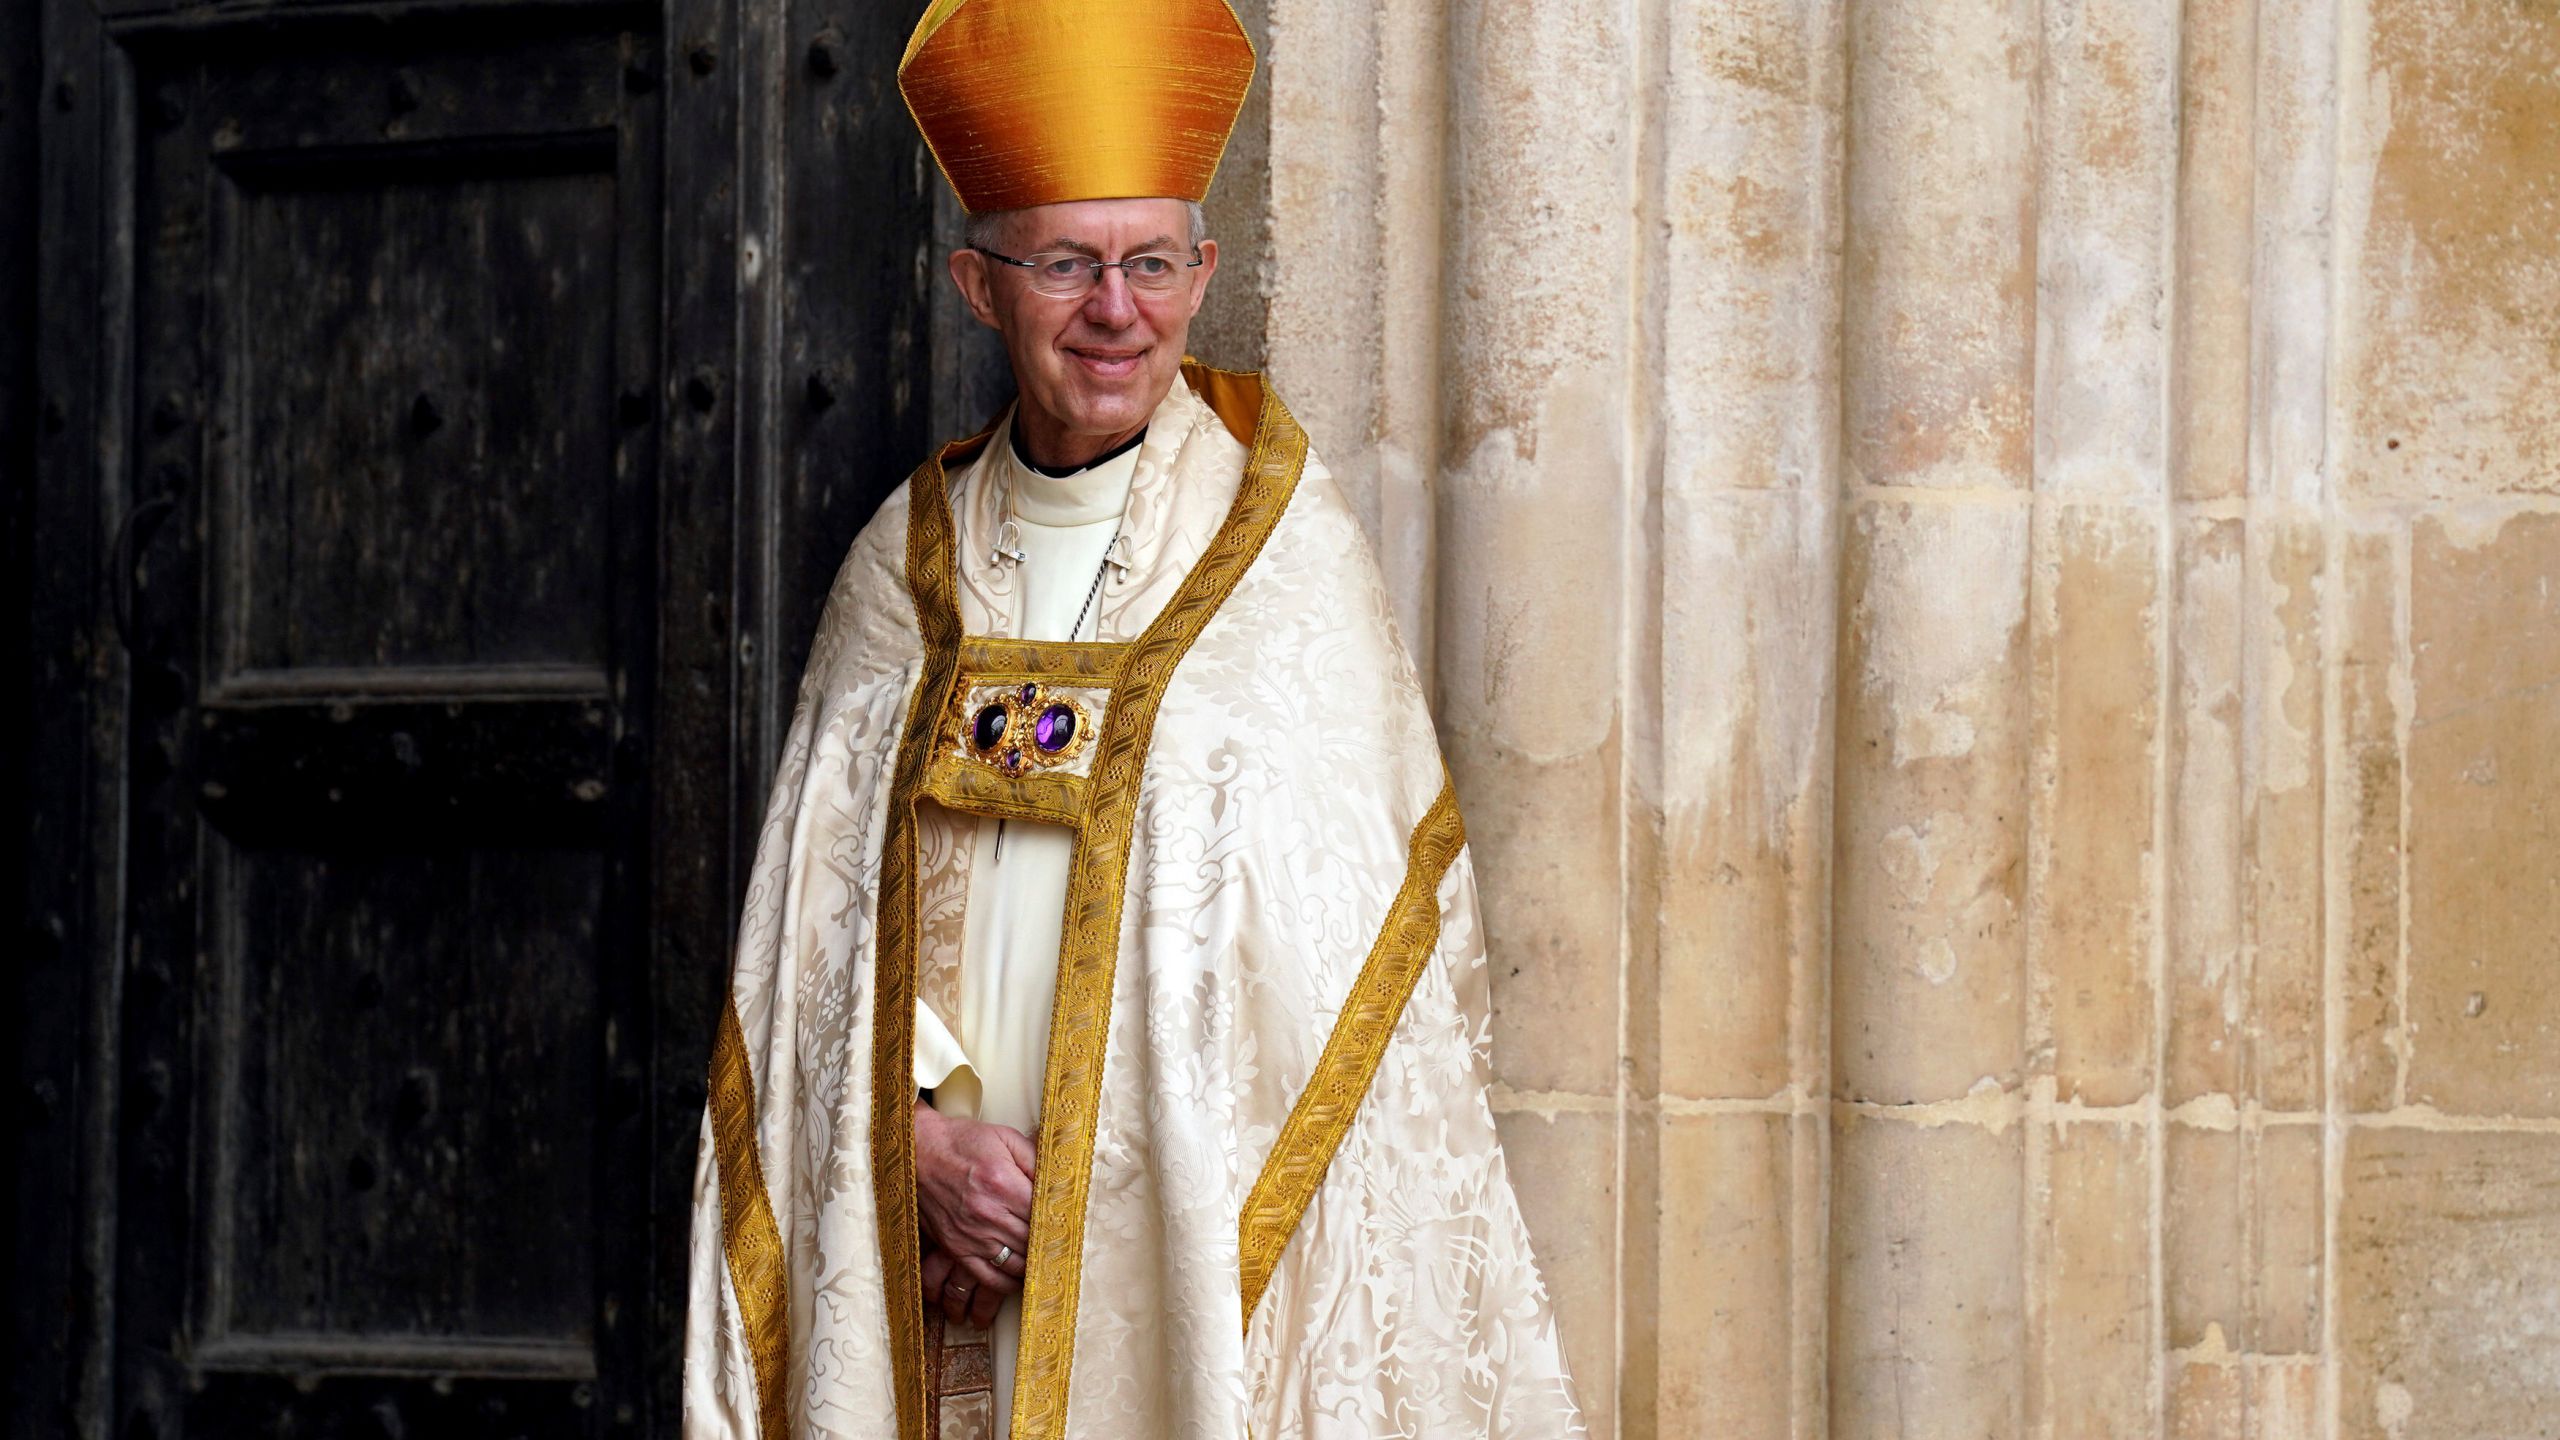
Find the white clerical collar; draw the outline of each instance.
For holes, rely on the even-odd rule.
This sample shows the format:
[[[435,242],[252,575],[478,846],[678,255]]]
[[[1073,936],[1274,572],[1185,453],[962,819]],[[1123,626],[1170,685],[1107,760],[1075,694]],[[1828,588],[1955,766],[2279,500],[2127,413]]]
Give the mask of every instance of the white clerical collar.
[[[1023,523],[1050,526],[1074,526],[1114,520],[1122,516],[1143,445],[1132,442],[1099,463],[1061,477],[1044,474],[1023,463],[1012,449],[1010,433],[1000,451],[1008,472],[1014,518]]]

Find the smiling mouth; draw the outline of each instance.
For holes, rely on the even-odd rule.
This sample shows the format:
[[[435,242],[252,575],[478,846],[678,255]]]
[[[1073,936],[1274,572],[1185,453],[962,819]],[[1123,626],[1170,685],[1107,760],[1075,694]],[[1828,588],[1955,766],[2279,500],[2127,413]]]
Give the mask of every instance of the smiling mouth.
[[[1069,347],[1067,352],[1088,370],[1101,375],[1114,377],[1128,373],[1133,369],[1145,352],[1141,350],[1116,351]]]

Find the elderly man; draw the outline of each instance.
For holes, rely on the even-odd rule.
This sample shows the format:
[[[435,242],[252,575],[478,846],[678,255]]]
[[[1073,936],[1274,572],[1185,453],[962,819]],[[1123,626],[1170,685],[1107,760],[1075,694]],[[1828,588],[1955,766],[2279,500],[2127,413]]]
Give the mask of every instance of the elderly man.
[[[1486,963],[1463,831],[1414,671],[1394,636],[1364,534],[1287,411],[1259,378],[1185,363],[1184,337],[1218,265],[1199,208],[1252,72],[1252,51],[1224,0],[937,0],[900,66],[901,89],[972,222],[948,270],[976,316],[1004,336],[1019,398],[989,431],[928,459],[853,542],[815,641],[764,829],[715,1052],[697,1183],[684,1392],[688,1436],[1096,1437],[1556,1436],[1582,1433],[1549,1307],[1505,1171],[1488,1100]]]

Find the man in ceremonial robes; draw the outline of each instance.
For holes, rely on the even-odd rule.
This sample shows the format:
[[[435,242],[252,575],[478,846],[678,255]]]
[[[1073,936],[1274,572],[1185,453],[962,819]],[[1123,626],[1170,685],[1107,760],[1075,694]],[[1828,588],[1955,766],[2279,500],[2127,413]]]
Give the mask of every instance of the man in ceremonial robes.
[[[850,549],[815,639],[761,837],[715,1049],[696,1189],[684,1387],[688,1437],[1553,1437],[1584,1433],[1489,1108],[1487,968],[1464,832],[1421,693],[1360,526],[1279,398],[1260,379],[1185,362],[1182,342],[1217,263],[1198,211],[1254,65],[1226,0],[936,0],[901,61],[901,89],[972,221],[949,269],[977,316],[1004,334],[1020,398],[985,434],[944,447],[889,498]]]

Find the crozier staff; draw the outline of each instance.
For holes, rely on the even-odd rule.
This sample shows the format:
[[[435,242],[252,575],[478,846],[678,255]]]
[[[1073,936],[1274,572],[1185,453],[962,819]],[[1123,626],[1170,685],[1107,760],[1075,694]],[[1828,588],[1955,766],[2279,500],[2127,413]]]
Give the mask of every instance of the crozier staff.
[[[683,1396],[688,1437],[1549,1437],[1584,1433],[1489,1108],[1487,968],[1463,826],[1362,530],[1286,409],[1261,379],[1184,362],[1185,333],[1218,266],[1199,208],[1252,75],[1253,52],[1224,0],[937,0],[916,28],[898,75],[912,112],[971,219],[948,270],[977,318],[1003,334],[1020,397],[989,431],[928,458],[857,537],[828,598],[765,819],[716,1047],[696,1185]]]

